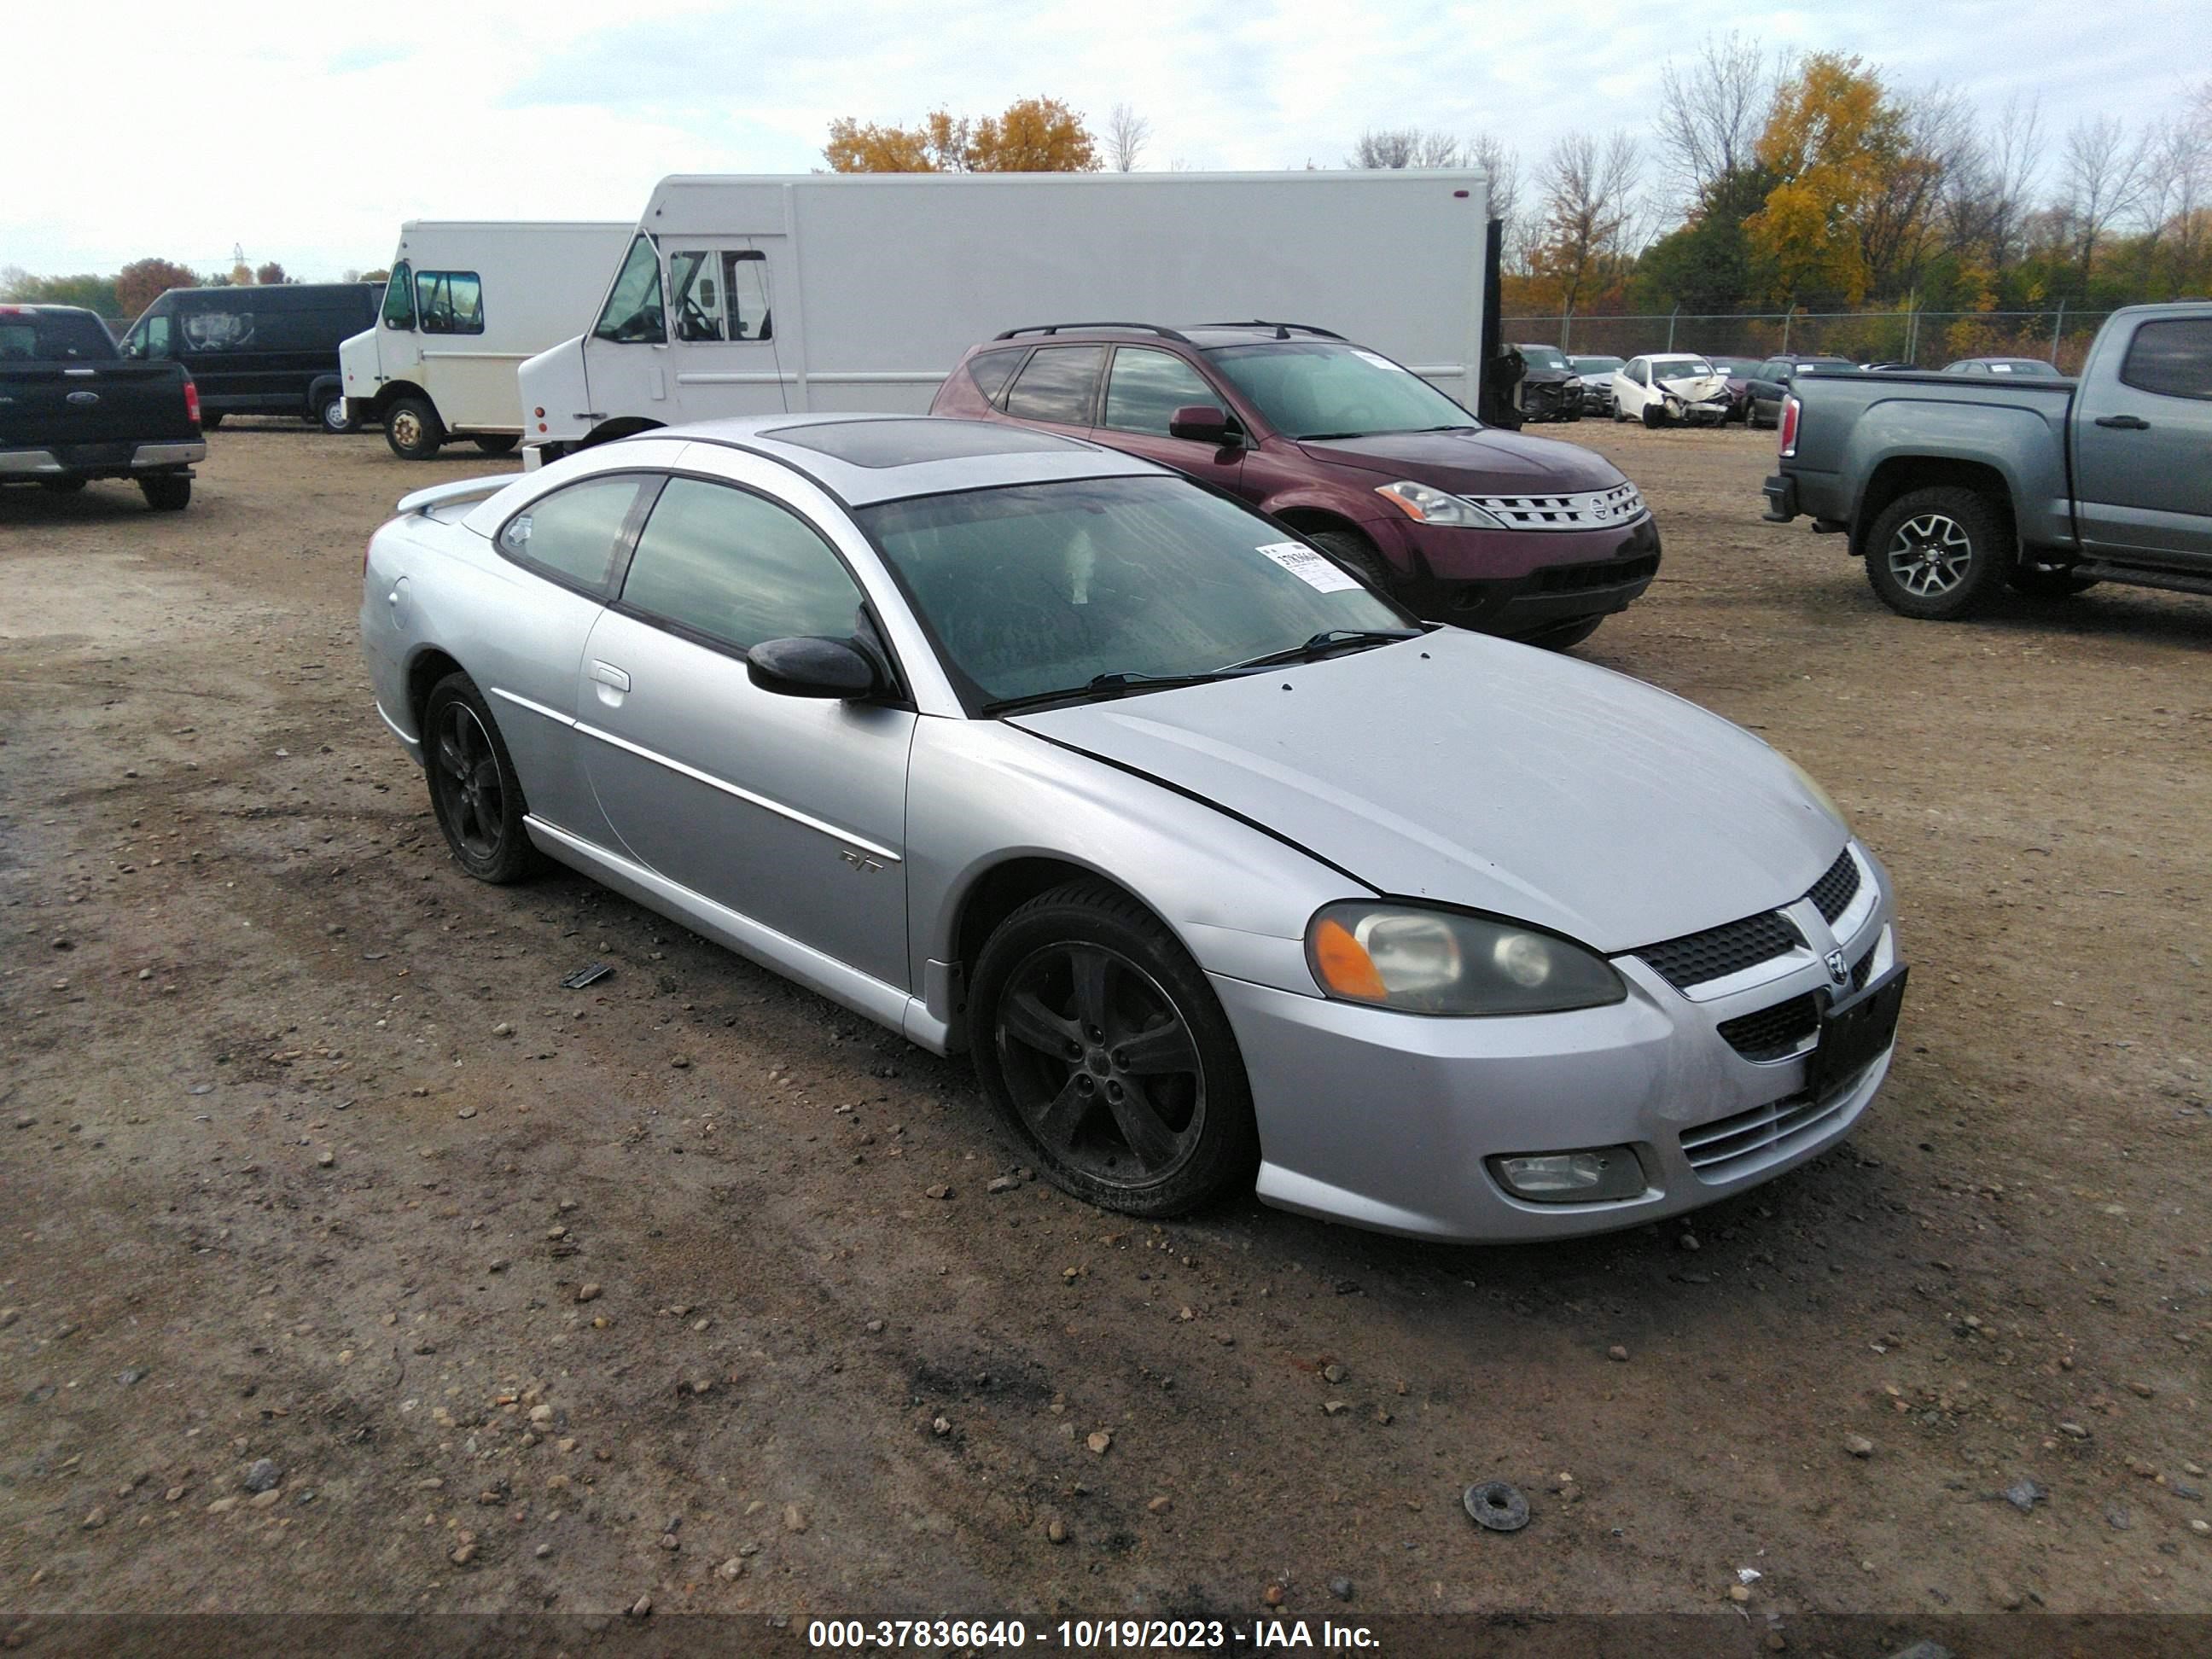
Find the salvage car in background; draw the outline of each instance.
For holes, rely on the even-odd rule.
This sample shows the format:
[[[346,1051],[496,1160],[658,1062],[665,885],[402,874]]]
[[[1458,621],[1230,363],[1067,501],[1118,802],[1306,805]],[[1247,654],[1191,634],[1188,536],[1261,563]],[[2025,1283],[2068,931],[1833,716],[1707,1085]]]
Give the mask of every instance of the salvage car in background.
[[[1423,616],[1565,649],[1644,592],[1659,567],[1660,535],[1638,492],[1608,460],[1577,446],[1486,427],[1431,385],[1380,353],[1310,325],[1249,323],[1174,328],[1124,324],[1057,325],[1013,330],[969,350],[937,392],[932,413],[1018,422],[1138,454],[1228,491],[1299,530]]]
[[[1761,365],[1761,359],[1729,356],[1709,356],[1707,360],[1717,373],[1725,377],[1729,401],[1726,419],[1729,422],[1747,422],[1750,410],[1749,380]]]
[[[1568,362],[1582,381],[1583,413],[1611,415],[1613,406],[1612,375],[1626,363],[1618,356],[1570,355]]]
[[[1834,356],[1770,357],[1747,382],[1749,424],[1754,428],[1771,428],[1779,421],[1782,402],[1797,375],[1853,369],[1855,366],[1848,359]]]
[[[1634,358],[1613,375],[1614,420],[1639,420],[1648,428],[1678,424],[1719,425],[1727,419],[1730,402],[1727,380],[1705,358],[1692,354],[1664,354]]]
[[[1887,1074],[1904,988],[1886,875],[1805,775],[1751,734],[1657,689],[1564,658],[1413,619],[1308,544],[1230,498],[1131,455],[1009,424],[895,416],[766,416],[673,429],[599,446],[531,474],[420,491],[368,545],[361,627],[378,710],[425,770],[452,854],[480,880],[514,881],[544,853],[937,1052],[969,1052],[986,1093],[1063,1188],[1113,1209],[1164,1217],[1230,1193],[1371,1227],[1449,1240],[1553,1238],[1654,1221],[1740,1192],[1815,1155],[1850,1131]]]
[[[2054,364],[2039,359],[2020,357],[1978,357],[1958,360],[1945,365],[1941,372],[1952,374],[2032,379],[2062,379]]]
[[[1559,348],[1547,344],[1516,343],[1510,347],[1522,359],[1522,371],[1516,387],[1516,402],[1525,422],[1579,421],[1583,411],[1583,381]]]

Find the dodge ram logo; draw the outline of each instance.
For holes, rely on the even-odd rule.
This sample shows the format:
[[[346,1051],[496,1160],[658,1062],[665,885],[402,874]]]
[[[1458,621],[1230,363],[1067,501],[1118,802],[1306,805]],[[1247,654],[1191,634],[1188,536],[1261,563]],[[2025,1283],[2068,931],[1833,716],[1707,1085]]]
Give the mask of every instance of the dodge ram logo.
[[[1830,951],[1825,957],[1825,964],[1833,983],[1839,987],[1847,983],[1850,975],[1844,957],[1841,951]]]
[[[95,392],[81,390],[69,392],[66,398],[67,404],[76,406],[88,406],[95,404],[100,401],[100,394]]]

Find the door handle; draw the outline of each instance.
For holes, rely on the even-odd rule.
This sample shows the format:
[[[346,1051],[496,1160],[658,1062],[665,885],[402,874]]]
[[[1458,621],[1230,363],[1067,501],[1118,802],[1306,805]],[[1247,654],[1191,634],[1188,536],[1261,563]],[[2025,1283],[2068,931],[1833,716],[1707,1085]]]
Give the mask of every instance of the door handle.
[[[2130,414],[2122,414],[2095,418],[2094,424],[2101,428],[2124,430],[2148,430],[2150,423],[2140,417]]]
[[[625,693],[631,690],[630,678],[625,672],[612,665],[596,659],[590,665],[589,678],[593,681]]]

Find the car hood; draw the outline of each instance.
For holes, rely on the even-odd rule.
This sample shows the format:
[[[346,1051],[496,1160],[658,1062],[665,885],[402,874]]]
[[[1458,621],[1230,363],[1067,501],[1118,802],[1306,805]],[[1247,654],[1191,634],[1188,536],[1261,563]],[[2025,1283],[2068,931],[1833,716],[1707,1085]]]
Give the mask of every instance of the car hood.
[[[1572,494],[1613,489],[1625,480],[1619,470],[1598,454],[1574,445],[1484,427],[1445,432],[1384,434],[1353,438],[1301,441],[1297,447],[1312,459],[1377,474],[1387,480],[1408,479],[1462,494],[1487,495]]]
[[[1727,376],[1716,374],[1703,376],[1681,376],[1664,378],[1657,381],[1660,386],[1686,401],[1701,402],[1725,395],[1727,389]]]
[[[1741,728],[1650,685],[1555,653],[1446,628],[1402,644],[1192,688],[1015,715],[1009,723],[1209,802],[1305,849],[1382,893],[1485,910],[1558,932],[1610,954],[1694,932],[1802,898],[1838,854],[1847,835],[1775,751]]]

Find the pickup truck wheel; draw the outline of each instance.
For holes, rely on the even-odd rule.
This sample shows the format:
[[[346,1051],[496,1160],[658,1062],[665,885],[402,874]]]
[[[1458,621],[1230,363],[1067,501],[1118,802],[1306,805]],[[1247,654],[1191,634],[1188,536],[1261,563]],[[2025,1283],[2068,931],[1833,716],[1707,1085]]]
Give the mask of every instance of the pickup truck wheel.
[[[2078,576],[2065,568],[2024,564],[2017,565],[2007,578],[2013,590],[2031,599],[2052,600],[2071,597],[2096,586],[2098,579]]]
[[[1362,536],[1350,531],[1317,531],[1310,533],[1310,539],[1358,573],[1370,585],[1386,595],[1394,592],[1395,585],[1388,565],[1375,547]]]
[[[1912,491],[1897,499],[1878,517],[1867,538],[1866,563],[1870,584],[1882,602],[1898,613],[1915,619],[1945,620],[1962,618],[1988,602],[2013,567],[2013,550],[2003,535],[2001,514],[1985,496],[1959,486],[1938,486]]]
[[[139,485],[149,508],[158,511],[178,511],[185,508],[191,500],[192,480],[189,476],[173,475],[160,475],[139,479]]]
[[[434,408],[425,399],[409,398],[398,400],[388,410],[386,421],[386,434],[388,446],[400,459],[424,460],[434,458],[445,441],[446,431]]]

